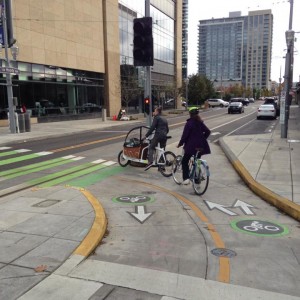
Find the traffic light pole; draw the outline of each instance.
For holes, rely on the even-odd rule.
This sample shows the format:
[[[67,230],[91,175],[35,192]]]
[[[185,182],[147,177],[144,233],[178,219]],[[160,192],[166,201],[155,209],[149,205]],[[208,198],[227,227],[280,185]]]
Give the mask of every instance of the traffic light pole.
[[[150,99],[149,106],[149,115],[147,115],[147,125],[150,126],[151,126],[152,120],[152,109],[153,103],[152,104],[152,99],[151,76],[151,66],[147,66],[145,67],[146,71],[145,90],[144,91],[144,99],[148,97]],[[145,0],[145,17],[150,17],[150,0]]]

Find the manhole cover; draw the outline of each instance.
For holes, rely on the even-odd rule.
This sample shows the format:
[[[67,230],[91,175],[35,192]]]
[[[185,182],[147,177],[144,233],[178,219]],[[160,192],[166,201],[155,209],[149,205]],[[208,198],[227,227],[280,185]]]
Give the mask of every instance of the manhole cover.
[[[40,202],[33,205],[31,206],[34,207],[38,207],[43,208],[51,206],[56,204],[62,200],[46,200],[41,202]]]
[[[235,251],[229,249],[223,248],[216,248],[212,250],[211,249],[211,253],[216,256],[221,257],[229,257],[229,258],[233,257],[237,255]]]

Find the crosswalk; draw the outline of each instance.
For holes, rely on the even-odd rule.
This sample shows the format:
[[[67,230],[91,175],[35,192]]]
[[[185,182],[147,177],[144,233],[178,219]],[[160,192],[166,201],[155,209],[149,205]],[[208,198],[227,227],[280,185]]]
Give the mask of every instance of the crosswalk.
[[[34,153],[29,149],[23,149],[15,150],[10,147],[0,147],[0,196],[5,195],[20,190],[35,186],[40,187],[49,187],[62,184],[64,185],[85,188],[116,174],[124,172],[124,168],[120,167],[116,161],[100,159],[89,161],[87,157],[71,155],[53,158],[52,153],[47,151]],[[49,159],[41,161],[34,160],[43,156],[49,156]],[[6,166],[6,170],[2,166]]]

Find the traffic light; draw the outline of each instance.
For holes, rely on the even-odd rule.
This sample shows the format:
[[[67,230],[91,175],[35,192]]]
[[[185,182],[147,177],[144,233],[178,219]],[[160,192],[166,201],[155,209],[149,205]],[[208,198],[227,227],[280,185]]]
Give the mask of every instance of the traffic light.
[[[150,99],[149,98],[145,98],[144,101],[144,112],[149,115],[150,113]]]
[[[152,24],[152,17],[146,17],[142,18],[135,18],[133,28],[134,31],[133,50],[134,66],[153,66],[153,47]]]

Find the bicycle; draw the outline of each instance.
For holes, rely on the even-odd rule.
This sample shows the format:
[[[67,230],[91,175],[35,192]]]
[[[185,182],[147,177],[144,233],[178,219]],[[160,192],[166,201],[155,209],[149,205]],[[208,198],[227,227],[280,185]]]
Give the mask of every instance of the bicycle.
[[[151,138],[142,139],[142,127],[138,127],[132,129],[127,135],[125,141],[123,150],[120,151],[118,155],[118,161],[121,167],[126,167],[131,161],[145,164],[149,163],[147,157]],[[157,167],[159,172],[166,177],[172,177],[172,167],[174,163],[176,156],[173,152],[169,151],[165,151],[165,149],[160,147],[160,142],[156,147],[153,167]],[[133,136],[131,131],[138,131],[140,134],[134,134],[135,138],[127,138]],[[171,136],[167,136],[167,140],[171,138]]]
[[[210,174],[209,167],[206,161],[198,157],[200,156],[201,152],[200,150],[197,150],[196,154],[192,156],[189,162],[189,177],[191,181],[194,190],[197,195],[203,195],[206,191],[208,187]],[[182,161],[183,155],[177,155],[174,163],[172,167],[172,175],[174,180],[178,185],[182,184],[183,179],[182,176]]]

